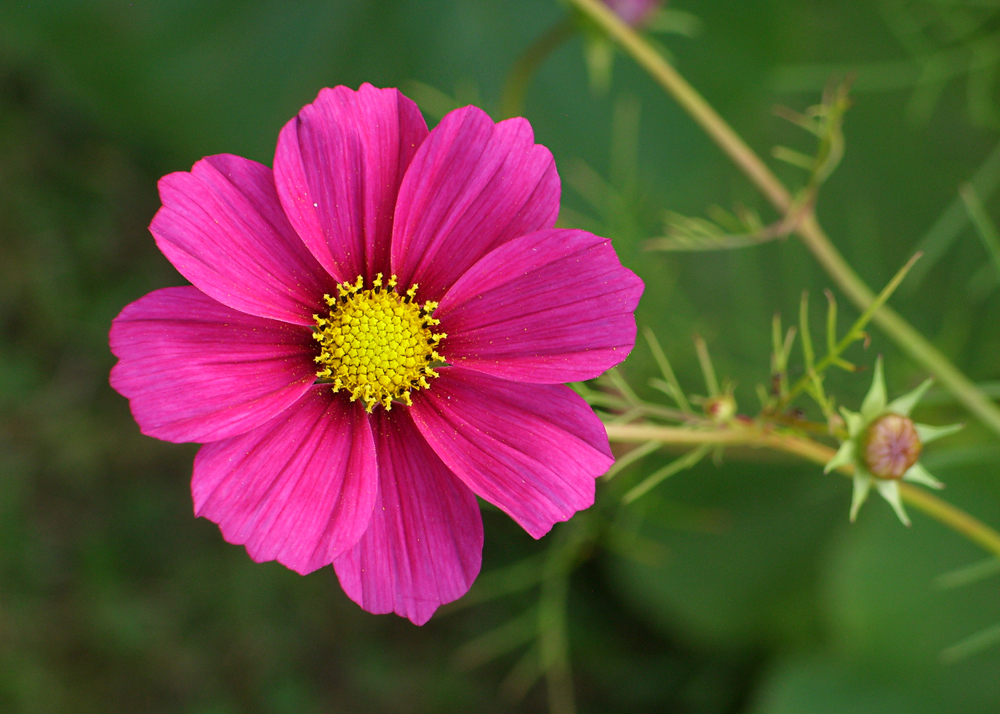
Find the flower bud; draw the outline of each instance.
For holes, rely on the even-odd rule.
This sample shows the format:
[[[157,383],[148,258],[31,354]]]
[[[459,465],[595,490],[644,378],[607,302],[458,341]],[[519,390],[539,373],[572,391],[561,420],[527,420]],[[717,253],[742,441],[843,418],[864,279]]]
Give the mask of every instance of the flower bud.
[[[664,0],[602,0],[606,5],[627,24],[633,27],[641,27],[646,25],[652,18]]]
[[[726,393],[709,398],[704,402],[703,408],[706,415],[714,422],[718,424],[723,424],[732,420],[736,413],[737,407],[735,400],[731,394]]]
[[[863,449],[862,456],[865,465],[874,476],[884,479],[901,479],[908,470],[917,462],[923,447],[912,420],[907,417],[888,412],[869,425],[862,442]]]

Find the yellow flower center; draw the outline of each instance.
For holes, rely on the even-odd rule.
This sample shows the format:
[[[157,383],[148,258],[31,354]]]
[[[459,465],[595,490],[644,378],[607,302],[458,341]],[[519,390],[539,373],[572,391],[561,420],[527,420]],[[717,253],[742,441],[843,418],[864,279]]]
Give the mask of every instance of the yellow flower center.
[[[394,274],[384,287],[380,272],[369,289],[364,289],[363,277],[337,285],[338,296],[323,295],[329,309],[327,316],[313,315],[316,325],[313,337],[320,343],[321,353],[314,359],[320,367],[316,374],[320,380],[332,382],[333,391],[348,390],[352,402],[362,398],[369,413],[379,402],[389,411],[394,400],[411,405],[411,390],[429,387],[428,379],[438,376],[431,365],[445,361],[436,350],[447,334],[431,332],[432,326],[440,324],[432,315],[438,303],[429,301],[420,306],[415,299],[418,285],[413,285],[403,294],[396,292],[397,279]]]

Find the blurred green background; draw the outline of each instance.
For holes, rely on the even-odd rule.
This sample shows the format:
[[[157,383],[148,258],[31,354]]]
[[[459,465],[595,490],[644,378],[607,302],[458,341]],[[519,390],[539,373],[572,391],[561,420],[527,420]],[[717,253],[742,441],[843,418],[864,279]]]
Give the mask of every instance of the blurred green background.
[[[466,602],[444,609],[426,626],[363,612],[342,594],[330,567],[303,578],[274,563],[255,564],[207,521],[193,519],[188,483],[195,445],[175,446],[141,436],[123,399],[108,387],[107,327],[122,306],[153,289],[183,283],[145,229],[159,205],[155,181],[209,154],[231,152],[270,164],[278,130],[325,85],[397,86],[419,101],[432,125],[450,107],[473,102],[496,114],[504,75],[522,51],[567,13],[556,0],[53,0],[0,3],[0,712],[190,712],[194,714],[348,712],[545,712],[545,681],[536,679],[539,646],[514,626],[482,638],[537,605],[537,587],[488,600],[571,535],[574,521],[536,543],[500,513],[487,510],[483,576]],[[985,558],[977,548],[917,513],[909,530],[876,498],[848,525],[849,482],[811,466],[751,452],[681,473],[617,515],[570,577],[565,630],[579,712],[995,714],[1000,708],[1000,645],[945,664],[941,651],[1000,622],[1000,577],[986,578],[954,590],[935,586],[937,576]],[[957,196],[958,185],[972,179],[994,221],[1000,216],[999,3],[982,0],[774,0],[748,3],[679,0],[671,5],[698,33],[654,35],[684,73],[761,154],[777,143],[812,150],[808,137],[771,112],[777,103],[799,110],[816,103],[830,73],[857,70],[853,107],[846,118],[847,155],[819,197],[818,212],[834,241],[869,284],[879,289],[919,245],[929,254],[892,303],[976,381],[1000,380],[1000,281]],[[795,316],[802,289],[819,298],[830,282],[795,239],[739,251],[692,254],[644,252],[642,240],[662,234],[665,211],[702,216],[709,205],[745,205],[775,218],[694,124],[623,55],[616,58],[608,91],[593,90],[578,35],[549,56],[526,93],[525,114],[556,159],[564,184],[564,221],[606,234],[648,287],[637,318],[656,332],[686,388],[703,392],[691,335],[705,336],[720,374],[734,378],[742,410],[755,411],[754,385],[767,379],[772,313]],[[963,436],[928,451],[924,462],[949,486],[946,497],[989,523],[1000,525],[1000,448],[972,424]],[[857,346],[847,357],[865,365],[885,353],[891,394],[926,377],[875,329],[867,353]],[[640,344],[623,373],[643,394],[654,363]],[[838,376],[829,382],[845,404],[856,407],[870,376]],[[943,397],[916,416],[933,424],[969,419]],[[631,484],[672,456],[651,457],[617,477]],[[777,167],[789,184],[804,180],[801,171]],[[841,299],[844,325],[857,314]]]

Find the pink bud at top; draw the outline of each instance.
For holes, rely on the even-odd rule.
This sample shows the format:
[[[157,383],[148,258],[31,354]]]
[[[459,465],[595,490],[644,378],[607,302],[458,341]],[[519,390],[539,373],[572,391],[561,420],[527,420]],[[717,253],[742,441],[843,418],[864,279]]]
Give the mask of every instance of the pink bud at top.
[[[917,461],[923,448],[912,419],[890,412],[879,418],[868,427],[863,443],[863,461],[874,476],[885,479],[900,479]]]
[[[663,4],[663,0],[602,0],[606,5],[627,24],[633,27],[642,27],[650,21],[658,8]]]

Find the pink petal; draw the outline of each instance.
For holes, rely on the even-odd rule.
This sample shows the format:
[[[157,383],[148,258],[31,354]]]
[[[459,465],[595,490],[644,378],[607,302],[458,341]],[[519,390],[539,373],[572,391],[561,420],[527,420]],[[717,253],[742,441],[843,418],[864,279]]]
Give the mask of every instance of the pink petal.
[[[544,146],[536,145],[529,122],[518,117],[495,124],[483,111],[471,106],[453,111],[445,116],[420,147],[400,186],[392,242],[392,267],[403,285],[420,284],[420,300],[438,300],[465,271],[491,250],[520,235],[554,226],[559,208],[560,184],[551,153]]]
[[[378,409],[372,419],[379,470],[379,494],[368,529],[354,548],[337,558],[334,565],[344,591],[367,611],[378,614],[393,612],[408,618],[418,625],[424,624],[440,605],[457,599],[467,592],[480,569],[483,540],[483,524],[476,499],[471,491],[448,470],[417,430],[405,408],[388,412]]]
[[[206,294],[227,306],[250,314],[303,325],[313,325],[311,316],[322,303],[322,294],[331,291],[333,284],[293,230],[279,203],[271,170],[260,164],[234,155],[217,155],[198,161],[190,173],[178,172],[166,176],[158,183],[163,206],[154,218],[150,228],[160,249],[180,273]]]
[[[267,422],[301,398],[315,380],[314,343],[308,329],[241,313],[218,303],[191,286],[160,289],[125,307],[111,325],[110,348],[120,360],[111,371],[111,385],[130,401],[133,414],[144,434],[174,442],[207,442],[238,435]]]
[[[195,459],[192,487],[196,514],[218,523],[227,542],[245,545],[250,557],[259,562],[274,560],[303,575],[326,565],[357,542],[368,526],[377,493],[377,468],[370,424],[360,402],[351,403],[331,391],[329,386],[317,385],[294,407],[270,422],[246,434],[203,446]]]
[[[280,133],[274,163],[278,191],[286,213],[302,239],[326,270],[339,281],[352,280],[361,274],[370,281],[376,272],[389,272],[389,249],[397,192],[404,173],[428,129],[416,105],[394,89],[377,89],[365,83],[355,92],[344,86],[322,89],[314,103],[307,105]]]
[[[566,386],[518,384],[457,367],[439,368],[440,378],[433,380],[430,388],[416,393],[411,411],[416,426],[441,459],[476,494],[505,511],[536,539],[543,536],[556,521],[565,521],[576,512],[593,504],[595,488],[594,479],[607,471],[613,462],[605,429],[585,401]]]
[[[449,362],[507,379],[541,383],[562,383],[593,378],[625,359],[635,344],[636,327],[633,313],[643,290],[643,281],[621,265],[609,240],[582,231],[552,229],[517,238],[492,251],[462,276],[446,294],[434,316],[442,321],[440,330],[448,334],[441,351]]]

